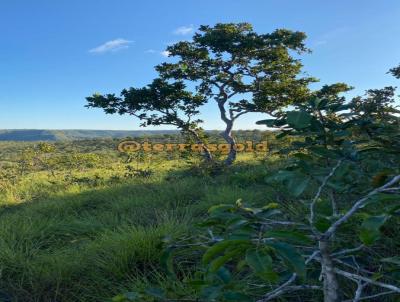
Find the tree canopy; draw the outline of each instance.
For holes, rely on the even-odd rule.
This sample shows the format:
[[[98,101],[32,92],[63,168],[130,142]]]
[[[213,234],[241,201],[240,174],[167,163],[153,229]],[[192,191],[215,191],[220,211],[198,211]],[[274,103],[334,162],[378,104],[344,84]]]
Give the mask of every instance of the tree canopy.
[[[97,94],[87,98],[90,107],[102,108],[107,113],[131,114],[143,121],[142,126],[155,125],[174,125],[184,131],[196,131],[201,120],[193,118],[199,113],[200,107],[211,100],[215,101],[225,128],[221,135],[231,147],[226,163],[230,164],[236,159],[235,140],[232,134],[234,123],[241,115],[251,112],[260,112],[274,115],[287,105],[304,100],[309,94],[308,84],[316,80],[301,73],[302,63],[294,55],[309,52],[304,43],[306,36],[303,32],[279,29],[267,34],[257,34],[249,23],[219,23],[214,26],[200,26],[192,41],[181,41],[167,48],[168,55],[176,59],[174,63],[164,63],[155,67],[160,76],[145,88],[130,88],[122,91],[120,98],[112,94],[103,95]],[[184,83],[192,82],[195,87],[191,92]]]

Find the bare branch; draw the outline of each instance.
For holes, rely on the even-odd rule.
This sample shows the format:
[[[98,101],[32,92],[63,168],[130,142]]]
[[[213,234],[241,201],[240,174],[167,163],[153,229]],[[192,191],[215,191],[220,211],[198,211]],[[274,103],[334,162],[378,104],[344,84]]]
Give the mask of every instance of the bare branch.
[[[359,302],[361,298],[362,293],[364,289],[367,284],[368,283],[364,283],[360,280],[358,281],[357,282],[357,289],[355,293],[355,295],[353,301],[354,302]]]
[[[310,205],[310,216],[309,221],[311,226],[313,226],[315,217],[315,205],[319,198],[322,192],[328,181],[334,174],[337,169],[341,164],[343,160],[342,159],[337,162],[337,163],[331,170],[330,172],[323,180],[317,191],[317,192],[312,201]]]
[[[235,120],[242,115],[249,113],[251,111],[246,110],[244,111],[243,111],[233,116],[234,121]]]
[[[269,301],[282,295],[283,294],[295,291],[304,290],[321,290],[322,288],[321,286],[313,285],[298,285],[296,286],[287,286],[280,289],[280,290],[269,296],[257,301],[258,302],[264,302]]]
[[[380,293],[373,295],[367,296],[359,298],[359,300],[357,301],[372,299],[386,295],[391,294],[397,293],[393,291],[387,291],[385,292]],[[345,302],[352,302],[355,300],[351,299],[349,300],[342,301]]]
[[[356,267],[346,262],[342,261],[339,259],[334,258],[333,261],[345,266],[349,267],[358,272],[362,272],[370,274],[373,274],[373,272],[367,270],[359,267]]]
[[[331,254],[332,257],[336,257],[345,255],[351,253],[357,252],[361,250],[365,247],[362,243],[361,245],[355,248],[347,249],[345,249],[341,251],[334,253]]]
[[[330,226],[328,230],[322,236],[326,239],[331,237],[336,231],[339,226],[344,223],[358,211],[369,199],[371,197],[389,188],[400,181],[400,175],[397,175],[384,185],[378,188],[377,188],[369,193],[364,197],[360,199],[354,204],[350,210],[334,223]]]
[[[301,285],[299,286],[290,286],[296,279],[298,274],[294,273],[293,273],[289,279],[284,283],[280,286],[274,290],[266,294],[259,300],[256,301],[259,302],[263,302],[270,301],[270,300],[290,291],[293,291],[301,289],[321,289],[321,287],[317,286],[310,286],[314,288],[311,288],[307,285],[302,285],[306,287],[306,288],[302,287]],[[307,264],[315,258],[319,253],[318,249],[312,253],[305,262],[305,264]],[[292,288],[289,291],[288,288]]]
[[[260,224],[267,225],[276,225],[293,226],[307,226],[301,223],[299,223],[288,221],[281,221],[268,219],[264,219],[265,221],[267,221]]]
[[[338,207],[333,192],[330,192],[329,195],[330,201],[331,199],[332,213],[333,217],[337,217],[339,216]]]
[[[363,281],[373,285],[388,289],[394,292],[399,293],[400,293],[400,288],[393,285],[388,284],[373,280],[369,278],[355,274],[347,272],[337,268],[334,269],[334,270],[336,274],[340,275],[347,278],[357,282],[358,281]]]
[[[270,292],[263,297],[262,299],[256,301],[259,302],[265,302],[277,297],[285,293],[285,288],[291,284],[296,280],[297,276],[296,272],[295,274],[294,272],[291,277],[284,283],[280,286],[271,292]]]

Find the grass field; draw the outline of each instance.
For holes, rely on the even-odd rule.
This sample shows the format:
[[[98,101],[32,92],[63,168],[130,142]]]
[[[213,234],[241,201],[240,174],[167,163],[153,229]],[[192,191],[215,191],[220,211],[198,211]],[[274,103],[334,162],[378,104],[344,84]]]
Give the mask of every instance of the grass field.
[[[190,289],[184,283],[192,278],[189,268],[180,270],[180,281],[171,281],[164,273],[160,260],[163,251],[162,244],[164,237],[180,238],[191,234],[197,223],[204,220],[210,207],[222,203],[234,204],[237,199],[254,206],[263,206],[271,202],[278,203],[286,216],[301,221],[306,215],[301,202],[315,194],[316,186],[309,186],[301,199],[295,198],[283,187],[267,185],[265,178],[291,161],[285,156],[247,153],[241,154],[233,166],[219,170],[205,168],[197,157],[154,155],[130,159],[113,150],[113,146],[96,140],[89,147],[78,143],[59,144],[53,153],[31,153],[39,145],[32,143],[0,143],[1,162],[0,187],[0,302],[35,302],[110,301],[116,295],[131,291],[139,291],[153,285],[184,293],[191,297]],[[369,252],[380,257],[391,257],[398,248],[397,233],[400,226],[400,220],[393,217],[390,224],[384,228],[385,237],[378,241]],[[358,244],[358,236],[354,236],[351,224],[343,228],[342,239],[349,247]],[[320,301],[320,297],[317,292],[316,296],[293,296],[294,301]],[[351,294],[355,289],[350,283],[342,283],[342,291]],[[350,198],[345,197],[341,202],[344,207]],[[381,301],[397,301],[396,297],[388,298]],[[147,173],[135,175],[135,170]]]
[[[235,202],[239,197],[255,204],[270,202],[271,190],[262,183],[267,169],[256,164],[257,160],[248,155],[240,158],[238,164],[225,175],[214,176],[200,175],[183,160],[171,160],[158,164],[156,172],[148,178],[123,178],[124,171],[122,164],[114,163],[107,166],[72,172],[78,182],[66,183],[65,178],[66,171],[58,172],[55,177],[44,171],[29,173],[21,178],[18,183],[3,196],[0,211],[0,301],[109,301],[113,295],[142,286],[149,279],[164,282],[159,272],[160,243],[164,235],[177,236],[188,231],[190,225],[204,215],[210,206],[223,202]]]

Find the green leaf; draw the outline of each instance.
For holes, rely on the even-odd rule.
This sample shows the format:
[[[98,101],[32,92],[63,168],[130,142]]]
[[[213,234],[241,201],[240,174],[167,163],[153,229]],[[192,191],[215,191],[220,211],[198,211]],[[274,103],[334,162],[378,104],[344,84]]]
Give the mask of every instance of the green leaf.
[[[318,231],[322,232],[326,232],[324,231],[328,230],[331,225],[331,221],[325,217],[319,216],[316,220],[314,224],[314,225]]]
[[[364,221],[361,226],[360,235],[360,239],[365,245],[369,245],[373,244],[376,240],[380,238],[380,232],[379,230],[382,226],[387,220],[390,216],[383,214],[384,215],[375,216],[371,216],[364,220]]]
[[[292,131],[282,131],[282,132],[276,135],[276,139],[280,139],[292,133],[290,132]]]
[[[245,258],[247,263],[257,275],[265,280],[270,281],[275,281],[278,279],[277,274],[273,271],[272,262],[272,258],[267,252],[262,250],[252,249],[253,250],[248,250],[246,254],[246,258]]]
[[[234,249],[228,252],[222,256],[218,257],[210,263],[210,272],[215,272],[219,269],[229,261],[237,255],[241,253],[242,249],[238,248],[239,249]]]
[[[307,244],[311,242],[310,238],[309,238],[305,235],[297,231],[292,230],[284,231],[279,230],[273,231],[275,230],[270,230],[265,233],[266,236],[271,237],[277,239],[286,240],[290,241],[294,243]]]
[[[175,278],[176,278],[176,275],[174,271],[172,253],[173,255],[173,248],[169,247],[165,249],[160,258],[160,261],[161,265],[169,276]]]
[[[219,278],[223,282],[226,284],[230,282],[232,278],[230,271],[226,268],[222,266],[221,269],[220,267],[216,273],[216,274]]]
[[[272,176],[266,177],[265,181],[268,183],[272,181],[280,181],[285,183],[288,189],[289,193],[296,197],[302,194],[307,187],[310,181],[310,177],[302,173],[295,171],[288,171],[282,170]]]
[[[202,260],[204,264],[209,264],[211,261],[213,259],[219,254],[225,251],[229,246],[236,247],[242,244],[247,244],[250,242],[247,240],[225,240],[215,244],[207,250],[205,254],[203,256]]]
[[[308,113],[304,111],[289,111],[291,112],[287,112],[287,123],[294,128],[298,129],[302,129],[307,127],[311,125],[312,116]]]
[[[276,119],[264,119],[266,120],[261,120],[256,122],[257,125],[266,125],[268,127],[275,127],[276,125]]]
[[[290,178],[287,184],[288,189],[290,194],[291,194],[296,197],[300,196],[304,191],[307,187],[310,181],[310,177],[300,174],[297,174]]]
[[[334,159],[339,157],[339,156],[335,151],[327,149],[327,148],[320,146],[313,146],[309,148],[310,151],[316,155],[327,158],[330,158]]]
[[[285,243],[278,242],[276,243],[268,243],[268,246],[273,247],[276,252],[276,253],[286,264],[291,270],[295,272],[302,278],[304,278],[306,273],[305,268],[305,262],[303,258],[297,251],[294,247],[290,245]]]
[[[225,212],[234,208],[233,205],[223,204],[219,204],[221,205],[216,205],[209,208],[208,213],[211,214],[215,214],[223,212]]]

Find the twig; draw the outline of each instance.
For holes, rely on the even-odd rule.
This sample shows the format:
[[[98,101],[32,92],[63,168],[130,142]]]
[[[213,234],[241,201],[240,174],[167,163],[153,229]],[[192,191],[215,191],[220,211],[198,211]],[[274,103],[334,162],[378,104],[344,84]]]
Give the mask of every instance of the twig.
[[[386,295],[395,293],[395,291],[385,291],[387,292],[383,292],[378,294],[367,296],[366,296],[359,298],[359,301],[364,300],[371,299],[379,297]],[[346,300],[342,302],[353,302],[353,299],[349,299],[351,300]]]
[[[339,215],[338,207],[336,202],[335,197],[333,192],[330,192],[329,195],[330,201],[331,199],[332,215],[334,217],[338,217]]]
[[[372,274],[374,273],[367,270],[360,268],[358,268],[348,263],[344,262],[339,259],[335,258],[332,258],[332,261],[343,265],[353,269],[353,270],[358,271],[364,272],[365,273]],[[314,257],[313,261],[314,260],[320,262],[321,262],[321,258],[319,257]],[[320,279],[322,280],[321,276]]]
[[[270,301],[270,300],[290,291],[294,291],[302,289],[321,289],[321,287],[317,286],[312,286],[305,285],[301,286],[290,286],[296,279],[298,274],[294,273],[293,273],[289,279],[284,283],[280,286],[274,290],[266,294],[259,300],[256,301],[259,302],[263,302]],[[312,253],[305,262],[305,264],[307,264],[315,258],[319,253],[318,249]]]
[[[358,210],[367,202],[369,198],[376,194],[381,192],[389,188],[393,185],[400,181],[400,175],[397,175],[384,185],[380,187],[375,189],[369,193],[364,197],[360,199],[354,204],[350,210],[346,212],[343,216],[330,226],[328,230],[323,234],[323,238],[327,239],[331,237],[336,231],[339,226],[344,223]]]
[[[328,181],[334,174],[337,169],[341,164],[343,160],[341,158],[337,163],[331,170],[330,172],[323,180],[317,191],[317,192],[312,201],[310,205],[310,216],[309,221],[311,226],[313,226],[315,217],[315,205],[319,198],[322,192]]]
[[[362,281],[360,280],[358,281],[357,282],[357,289],[355,293],[354,300],[353,298],[353,302],[359,302],[361,298],[362,293],[364,288],[367,284],[368,283],[362,283]]]
[[[269,220],[265,219],[266,222],[263,222],[260,224],[265,225],[289,225],[302,226],[306,226],[306,225],[299,223],[287,221],[281,221]]]
[[[358,267],[354,267],[354,266],[348,263],[342,261],[338,259],[334,258],[333,261],[343,265],[351,268],[354,269],[354,270],[359,272],[359,271],[370,274],[373,274],[373,272],[371,272],[362,268]]]
[[[286,293],[294,291],[305,290],[322,290],[322,288],[321,286],[313,285],[298,285],[296,286],[287,286],[282,288],[278,291],[273,294],[269,295],[269,296],[257,301],[258,302],[264,302],[269,301],[273,299],[278,297],[283,294]]]
[[[361,245],[355,248],[350,249],[346,249],[335,253],[332,253],[331,256],[334,257],[341,256],[346,254],[355,252],[359,251],[365,247],[362,243]]]
[[[271,292],[270,292],[263,297],[262,299],[256,301],[259,302],[264,302],[269,301],[274,298],[281,295],[286,292],[285,288],[291,284],[296,280],[297,276],[296,272],[295,274],[294,272],[291,277],[284,283],[280,286]]]
[[[393,285],[388,284],[373,280],[369,278],[355,274],[347,272],[337,268],[334,269],[334,270],[337,274],[345,277],[354,281],[364,281],[370,284],[384,288],[385,288],[397,293],[400,293],[400,288]]]

